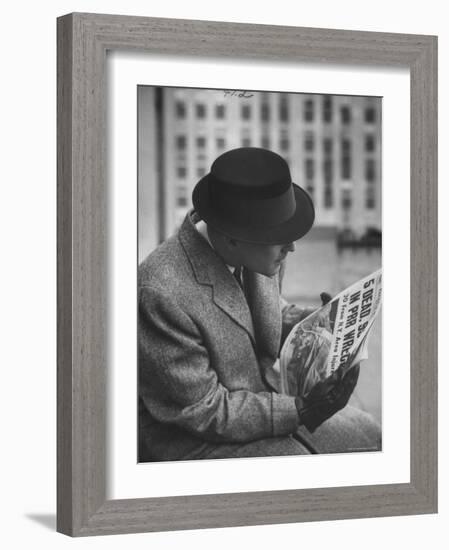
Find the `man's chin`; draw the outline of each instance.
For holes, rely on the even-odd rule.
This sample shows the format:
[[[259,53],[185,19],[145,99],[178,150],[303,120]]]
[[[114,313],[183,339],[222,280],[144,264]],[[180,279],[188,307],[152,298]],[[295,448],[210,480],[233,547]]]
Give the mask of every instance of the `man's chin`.
[[[279,273],[280,269],[280,264],[277,264],[274,268],[265,274],[268,277],[272,278],[276,276]]]
[[[264,276],[271,278],[275,276],[279,273],[280,267],[280,263],[276,263],[272,268],[264,270],[260,270],[254,271],[257,273]]]

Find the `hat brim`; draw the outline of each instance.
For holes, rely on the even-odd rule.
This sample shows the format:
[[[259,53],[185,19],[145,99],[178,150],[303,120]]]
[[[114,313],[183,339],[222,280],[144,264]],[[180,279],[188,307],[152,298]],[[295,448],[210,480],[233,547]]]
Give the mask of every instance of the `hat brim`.
[[[294,215],[286,221],[271,227],[259,226],[239,225],[223,218],[212,207],[209,194],[208,174],[198,182],[193,191],[192,198],[194,208],[202,220],[216,230],[236,240],[258,244],[284,244],[298,240],[310,230],[314,223],[315,213],[313,203],[308,193],[296,184],[292,183],[296,205],[296,209]]]

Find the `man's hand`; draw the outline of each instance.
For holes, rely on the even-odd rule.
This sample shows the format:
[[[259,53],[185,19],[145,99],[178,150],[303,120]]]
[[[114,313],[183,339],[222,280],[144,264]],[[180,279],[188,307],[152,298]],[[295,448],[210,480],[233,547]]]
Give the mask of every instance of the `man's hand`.
[[[313,307],[301,308],[294,304],[289,304],[281,299],[282,317],[281,347],[294,326],[314,312],[317,309]],[[330,294],[323,292],[320,295],[322,305],[326,305],[332,298]]]
[[[301,308],[294,304],[289,304],[283,308],[282,313],[282,335],[281,342],[284,342],[289,333],[294,326],[314,312],[317,309],[313,307]],[[331,295],[325,292],[320,293],[320,298],[323,306],[327,303],[332,299]]]
[[[306,399],[296,398],[296,404],[301,423],[307,428],[309,432],[313,432],[324,422],[337,412],[345,407],[348,402],[357,383],[360,368],[359,363],[351,368],[344,375],[341,367],[332,375],[327,379],[316,384],[312,389]]]

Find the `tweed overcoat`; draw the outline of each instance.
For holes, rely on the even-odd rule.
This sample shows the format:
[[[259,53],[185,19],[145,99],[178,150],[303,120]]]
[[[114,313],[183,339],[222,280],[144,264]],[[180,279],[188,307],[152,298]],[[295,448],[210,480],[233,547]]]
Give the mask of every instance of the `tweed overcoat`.
[[[139,461],[176,460],[199,457],[202,449],[214,442],[249,442],[257,439],[286,435],[296,431],[299,423],[294,398],[274,391],[277,376],[273,366],[279,352],[281,333],[281,307],[278,276],[270,278],[256,273],[246,272],[245,294],[223,261],[194,227],[195,213],[190,211],[176,235],[166,241],[147,257],[139,267]]]

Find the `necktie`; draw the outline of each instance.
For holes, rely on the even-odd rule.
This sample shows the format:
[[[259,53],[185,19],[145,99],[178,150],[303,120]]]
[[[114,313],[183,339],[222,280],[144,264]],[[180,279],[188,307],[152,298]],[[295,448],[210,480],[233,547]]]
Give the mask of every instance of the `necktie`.
[[[242,290],[245,300],[251,312],[249,297],[247,294],[248,289],[245,283],[246,279],[243,272],[243,268],[241,266],[239,267],[234,269],[233,275]]]

